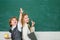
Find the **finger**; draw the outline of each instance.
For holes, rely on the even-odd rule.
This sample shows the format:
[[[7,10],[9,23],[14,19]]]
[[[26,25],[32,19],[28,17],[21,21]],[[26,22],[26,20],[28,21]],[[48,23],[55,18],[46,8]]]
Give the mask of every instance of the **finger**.
[[[31,20],[32,24],[36,24],[34,23],[36,22],[32,21]]]
[[[21,7],[20,9],[22,9]]]
[[[21,9],[20,7],[20,12],[24,13],[23,12],[22,7]]]

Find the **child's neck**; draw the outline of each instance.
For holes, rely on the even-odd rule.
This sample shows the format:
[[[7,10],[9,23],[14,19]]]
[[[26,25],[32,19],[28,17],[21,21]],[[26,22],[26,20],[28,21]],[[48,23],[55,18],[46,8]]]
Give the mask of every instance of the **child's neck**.
[[[26,24],[28,23],[23,23]]]
[[[12,27],[16,27],[16,25],[12,25]]]
[[[16,29],[16,25],[12,25],[12,29],[13,31],[15,27]]]

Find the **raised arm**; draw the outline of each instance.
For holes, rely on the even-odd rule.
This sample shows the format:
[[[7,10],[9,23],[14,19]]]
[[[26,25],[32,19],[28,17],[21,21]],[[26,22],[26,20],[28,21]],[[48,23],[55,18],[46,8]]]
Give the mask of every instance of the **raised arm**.
[[[20,9],[20,12],[18,24],[18,30],[21,32],[22,23],[21,22],[22,15],[23,11],[21,7]]]
[[[19,21],[21,22],[22,15],[23,11],[21,7],[20,10]]]

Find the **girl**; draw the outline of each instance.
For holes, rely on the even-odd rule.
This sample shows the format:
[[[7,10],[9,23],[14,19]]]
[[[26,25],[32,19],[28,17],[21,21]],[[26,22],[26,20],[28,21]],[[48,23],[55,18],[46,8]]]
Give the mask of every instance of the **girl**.
[[[27,14],[24,14],[20,13],[21,24],[20,25],[22,24],[23,29],[22,30],[22,36],[23,40],[31,40],[33,39],[29,38],[28,34],[29,34],[34,31],[34,24],[35,24],[32,20],[32,27],[29,27],[29,23],[28,25],[29,21],[29,18]],[[21,11],[23,11],[22,8]],[[30,29],[30,30],[29,31],[29,29]]]
[[[9,21],[9,24],[11,28],[10,30],[11,34],[11,39],[14,40],[22,40],[22,36],[21,29],[22,25],[19,25],[22,23],[20,22],[21,20],[19,16],[19,22],[16,17],[12,17]],[[24,13],[21,11],[20,9],[20,13]]]

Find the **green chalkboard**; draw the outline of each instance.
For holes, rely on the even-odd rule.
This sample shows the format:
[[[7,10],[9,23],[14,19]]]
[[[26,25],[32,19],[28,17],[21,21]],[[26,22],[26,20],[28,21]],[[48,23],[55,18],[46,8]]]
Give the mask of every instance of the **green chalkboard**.
[[[24,13],[25,12],[30,16],[28,17],[36,22],[35,27],[37,32],[38,31],[60,31],[60,0],[0,0],[0,31],[8,31],[9,29],[9,19],[14,16],[16,16],[18,19],[19,15],[19,9],[22,8],[24,9]]]

